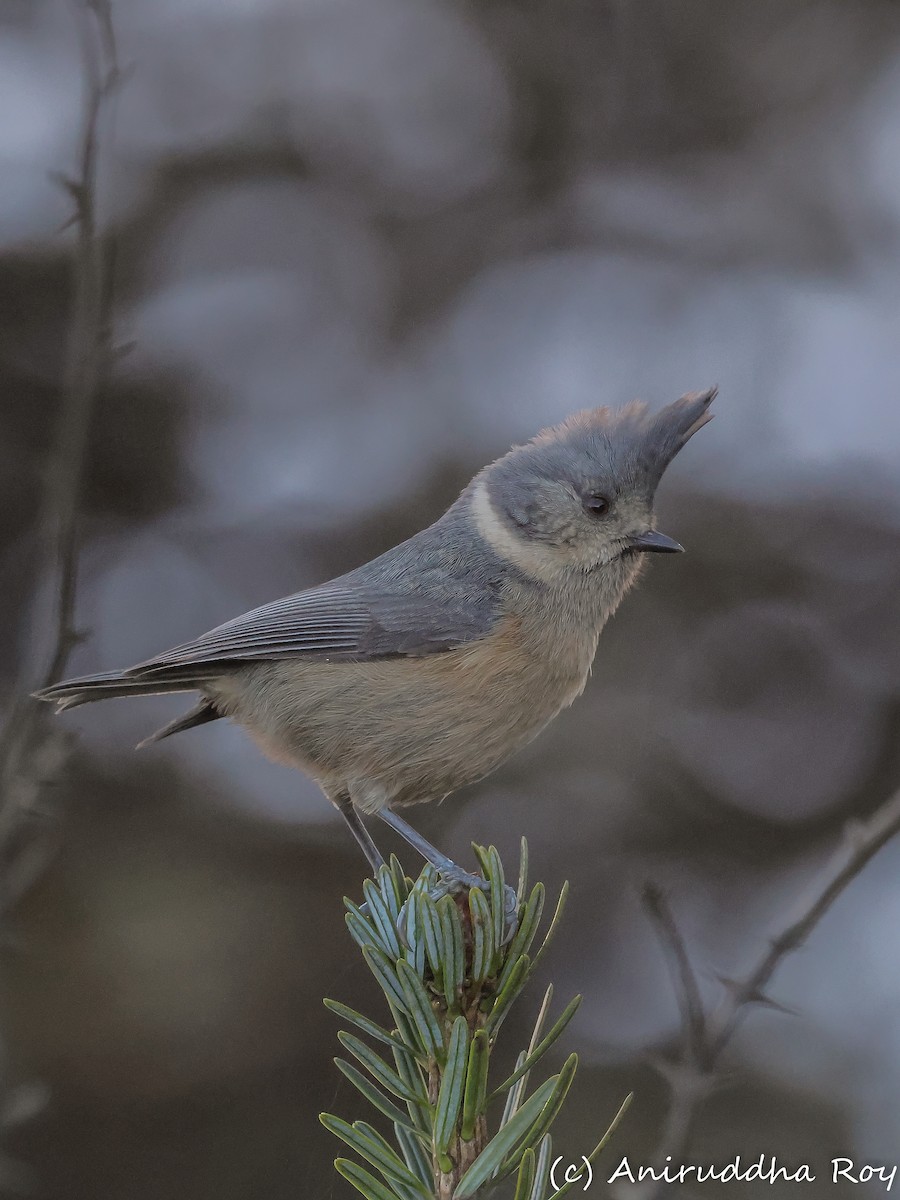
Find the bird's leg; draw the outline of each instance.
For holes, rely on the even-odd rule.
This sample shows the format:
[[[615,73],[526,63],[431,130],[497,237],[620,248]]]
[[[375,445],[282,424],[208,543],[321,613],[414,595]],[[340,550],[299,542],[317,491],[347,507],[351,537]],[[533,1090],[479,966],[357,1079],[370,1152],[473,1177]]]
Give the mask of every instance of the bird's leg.
[[[377,876],[379,870],[385,863],[384,859],[362,821],[349,795],[343,792],[331,799],[345,820],[367,859],[374,875]]]
[[[378,811],[378,816],[435,867],[439,874],[440,881],[433,897],[462,889],[477,888],[485,892],[491,891],[488,883],[482,878],[466,871],[435,847],[402,818],[389,808],[385,807]],[[505,928],[503,944],[509,941],[515,933],[518,922],[517,916],[518,902],[515,890],[506,885],[504,899]]]
[[[385,807],[378,811],[378,816],[410,845],[421,854],[423,858],[434,866],[441,876],[450,882],[468,888],[476,887],[485,889],[485,880],[466,871],[441,852],[416,831],[412,826],[389,808]]]

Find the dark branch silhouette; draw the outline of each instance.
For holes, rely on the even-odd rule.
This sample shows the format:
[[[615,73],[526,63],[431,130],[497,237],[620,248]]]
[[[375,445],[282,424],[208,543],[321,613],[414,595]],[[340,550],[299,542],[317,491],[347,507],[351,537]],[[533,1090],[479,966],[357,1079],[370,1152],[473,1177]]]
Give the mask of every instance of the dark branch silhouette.
[[[112,294],[112,256],[110,239],[99,231],[97,208],[98,164],[110,111],[109,101],[121,81],[109,0],[85,0],[76,11],[84,71],[84,107],[75,174],[57,177],[74,205],[69,226],[74,227],[73,288],[62,398],[56,434],[45,477],[36,535],[43,550],[34,582],[36,595],[50,579],[55,611],[47,646],[26,657],[0,739],[0,911],[6,910],[30,880],[44,855],[24,833],[43,813],[37,803],[41,783],[53,758],[44,707],[29,696],[34,686],[47,686],[61,678],[79,636],[75,623],[78,572],[81,499],[91,427],[110,357],[110,318]],[[39,654],[46,664],[36,678],[31,678],[32,661]]]
[[[867,821],[851,826],[831,865],[809,895],[737,979],[721,979],[724,991],[719,1003],[709,1011],[704,1007],[698,981],[684,940],[664,893],[652,883],[645,886],[643,900],[670,962],[682,1020],[683,1035],[680,1055],[676,1061],[657,1064],[670,1084],[670,1103],[659,1142],[649,1161],[660,1170],[669,1155],[674,1168],[684,1162],[699,1105],[715,1086],[720,1059],[753,1004],[788,1010],[767,995],[768,986],[783,961],[802,946],[836,901],[886,843],[900,831],[900,792],[895,793]],[[650,1182],[642,1190],[631,1185],[628,1194],[641,1200],[653,1200],[666,1194],[669,1184]]]

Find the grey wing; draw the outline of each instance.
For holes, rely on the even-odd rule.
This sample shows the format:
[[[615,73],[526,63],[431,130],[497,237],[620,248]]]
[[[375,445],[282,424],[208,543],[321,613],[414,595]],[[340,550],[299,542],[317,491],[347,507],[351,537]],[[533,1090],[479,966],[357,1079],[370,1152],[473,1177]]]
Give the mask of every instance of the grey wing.
[[[398,656],[419,656],[444,652],[486,635],[498,616],[493,596],[482,596],[476,601],[458,594],[439,601],[424,590],[374,588],[361,583],[335,581],[270,603],[234,619],[185,644],[176,647],[134,667],[126,674],[140,677],[175,674],[190,668],[228,669],[226,664],[243,661],[309,657],[333,661],[361,661]]]

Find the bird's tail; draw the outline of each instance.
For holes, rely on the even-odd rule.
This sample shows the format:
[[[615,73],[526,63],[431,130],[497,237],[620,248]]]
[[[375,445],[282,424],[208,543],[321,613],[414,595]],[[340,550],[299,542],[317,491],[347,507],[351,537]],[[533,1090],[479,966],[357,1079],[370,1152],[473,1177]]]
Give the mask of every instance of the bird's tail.
[[[106,699],[192,691],[196,691],[200,682],[196,677],[185,673],[175,678],[136,678],[125,672],[114,671],[67,680],[33,693],[37,699],[56,703],[58,712],[84,704]],[[217,719],[222,715],[211,700],[205,697],[191,709],[139,743],[140,748],[182,731]]]
[[[34,693],[37,699],[56,703],[58,712],[84,704],[106,699],[197,690],[197,681],[184,677],[176,679],[142,678],[131,676],[128,672],[112,671],[63,681]]]

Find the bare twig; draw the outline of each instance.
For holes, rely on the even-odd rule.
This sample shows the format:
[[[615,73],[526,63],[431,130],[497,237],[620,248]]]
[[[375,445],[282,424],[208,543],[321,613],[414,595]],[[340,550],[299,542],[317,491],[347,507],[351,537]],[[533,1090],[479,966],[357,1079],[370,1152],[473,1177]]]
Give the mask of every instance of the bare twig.
[[[663,949],[672,959],[673,977],[685,1032],[692,1056],[696,1057],[701,1052],[705,1028],[705,1016],[700,988],[684,941],[677,926],[665,895],[656,885],[651,882],[645,885],[643,896],[644,905],[657,930]]]
[[[46,670],[44,687],[58,680],[64,672],[71,651],[79,638],[73,620],[78,574],[78,516],[91,422],[110,355],[111,250],[97,230],[97,172],[104,108],[120,80],[109,0],[86,0],[85,19],[80,23],[87,84],[86,104],[80,148],[77,178],[65,184],[73,199],[77,242],[75,262],[75,293],[69,334],[65,393],[52,468],[47,481],[47,525],[52,532],[58,595],[53,651]]]
[[[21,677],[0,740],[0,861],[2,865],[4,898],[8,903],[11,866],[9,857],[21,834],[23,820],[34,815],[32,798],[37,792],[41,771],[34,760],[43,735],[43,708],[28,695],[35,685],[47,686],[61,678],[79,636],[74,621],[78,577],[79,515],[90,430],[110,355],[111,254],[106,239],[98,232],[97,205],[98,163],[110,99],[120,80],[110,0],[77,0],[77,13],[85,76],[84,108],[75,175],[58,179],[74,203],[71,224],[77,230],[73,266],[73,294],[62,401],[56,437],[46,475],[38,528],[45,555],[45,574],[51,576],[55,610],[44,667],[37,679]]]
[[[768,942],[764,950],[738,979],[722,979],[724,994],[712,1011],[705,1010],[683,938],[664,895],[654,884],[645,888],[644,901],[673,966],[673,980],[682,1016],[683,1042],[679,1060],[660,1066],[670,1085],[670,1103],[661,1137],[651,1161],[661,1170],[668,1157],[676,1169],[687,1152],[698,1106],[715,1085],[720,1059],[753,1004],[784,1008],[769,997],[765,991],[784,959],[801,947],[839,897],[885,844],[900,831],[900,791],[888,799],[868,820],[849,829],[833,863],[793,917]],[[647,1200],[666,1194],[667,1184],[649,1182],[643,1191],[632,1186],[627,1195]]]

